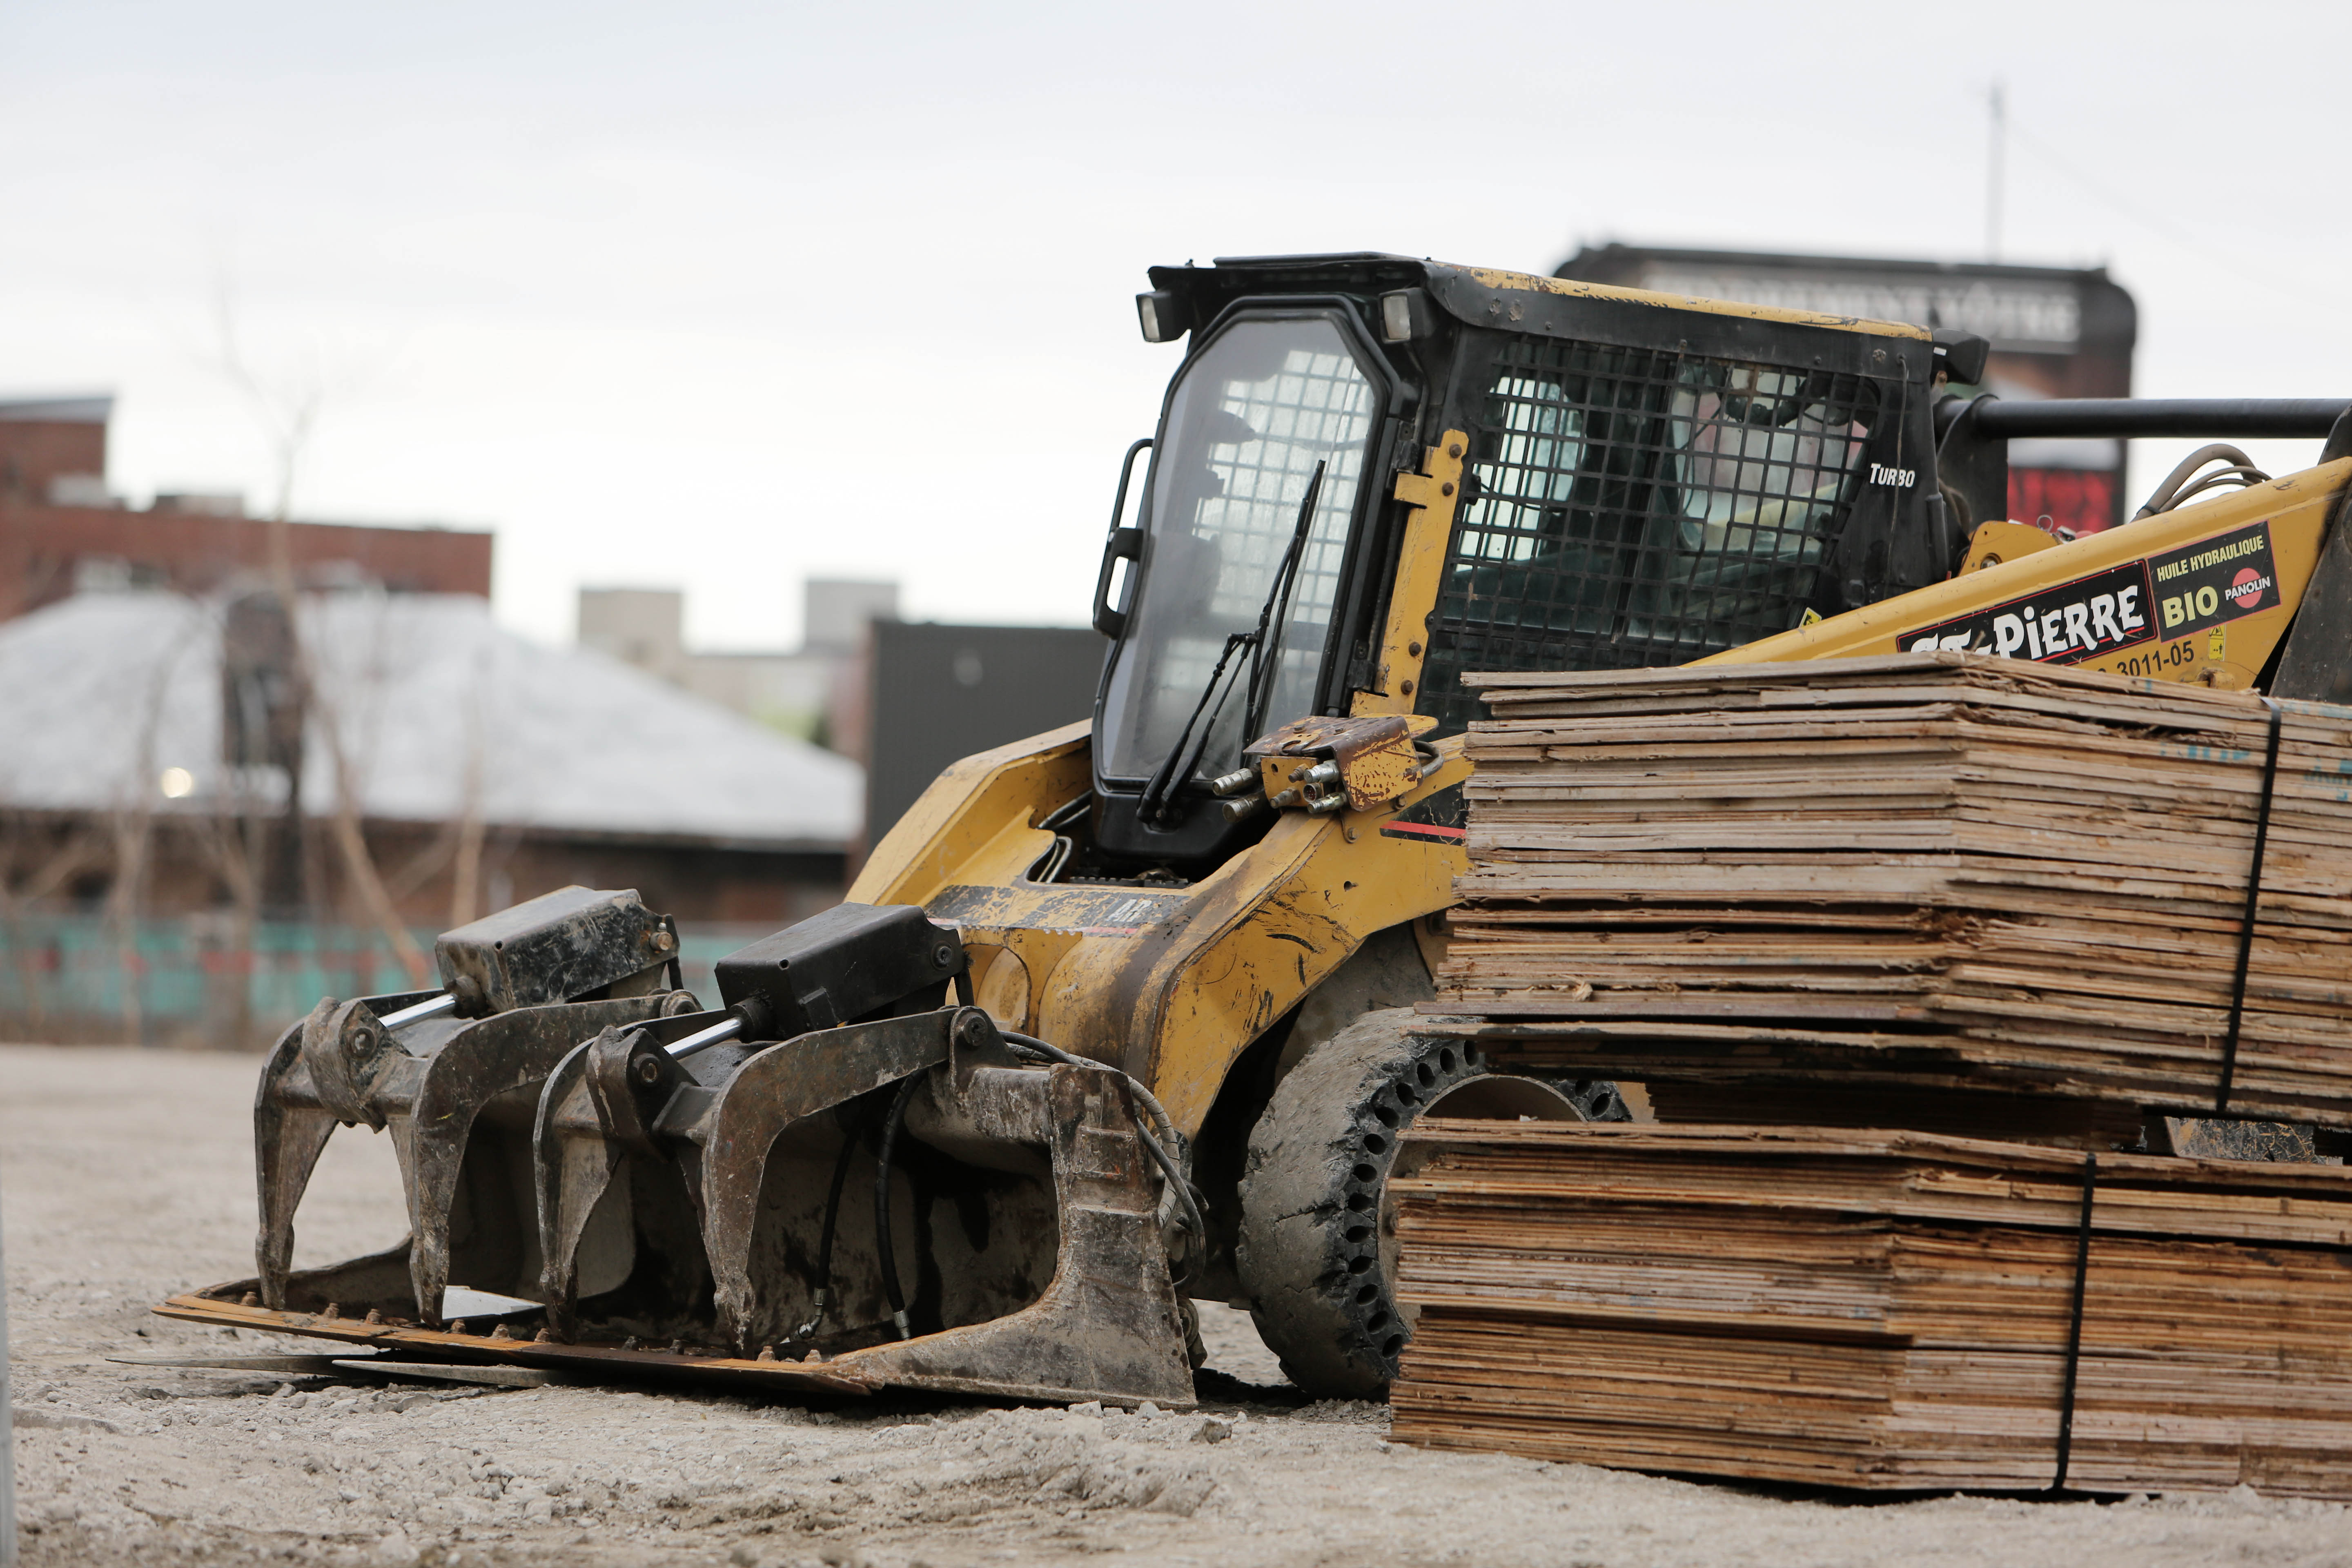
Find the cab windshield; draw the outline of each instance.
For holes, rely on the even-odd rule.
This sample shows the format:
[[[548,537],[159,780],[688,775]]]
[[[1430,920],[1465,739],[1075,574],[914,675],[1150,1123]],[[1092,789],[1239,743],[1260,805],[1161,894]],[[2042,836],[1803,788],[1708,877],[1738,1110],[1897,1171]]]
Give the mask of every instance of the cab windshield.
[[[1194,775],[1212,776],[1236,766],[1251,722],[1266,729],[1312,712],[1379,397],[1336,323],[1325,317],[1237,321],[1192,360],[1172,394],[1154,458],[1141,569],[1103,703],[1102,772],[1108,777],[1140,778],[1153,773],[1176,744],[1232,636],[1255,629],[1266,605],[1318,465],[1324,469],[1287,598],[1288,613],[1270,630],[1265,712],[1246,715],[1245,682],[1230,665],[1218,685]]]

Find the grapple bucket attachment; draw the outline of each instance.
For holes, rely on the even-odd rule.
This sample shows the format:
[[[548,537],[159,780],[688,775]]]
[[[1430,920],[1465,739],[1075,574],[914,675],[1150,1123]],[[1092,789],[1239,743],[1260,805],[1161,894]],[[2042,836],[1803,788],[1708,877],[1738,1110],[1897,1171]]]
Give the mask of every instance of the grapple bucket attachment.
[[[296,1211],[321,1150],[338,1124],[391,1131],[413,1227],[408,1260],[414,1315],[435,1322],[453,1270],[463,1284],[508,1294],[535,1292],[540,1272],[530,1163],[531,1125],[542,1080],[570,1047],[606,1026],[640,1024],[694,1005],[676,985],[677,935],[670,921],[646,909],[635,893],[567,888],[443,935],[436,949],[445,990],[323,1002],[277,1042],[260,1079],[255,1107],[260,1227],[257,1248],[257,1295],[273,1310],[286,1305]]]
[[[874,1123],[872,1094],[945,1058],[947,1026],[936,1013],[838,1028],[751,1049],[730,1043],[679,1061],[664,1046],[712,1021],[708,1015],[634,1029],[611,1028],[570,1053],[551,1076],[541,1100],[536,1147],[539,1211],[544,1271],[538,1292],[559,1331],[576,1331],[579,1300],[624,1282],[612,1251],[647,1258],[675,1284],[635,1292],[629,1304],[646,1315],[631,1325],[650,1338],[694,1326],[741,1349],[794,1338],[777,1291],[754,1283],[754,1250],[767,1266],[782,1235],[761,1236],[761,1209],[820,1226],[804,1238],[810,1261],[821,1251],[827,1171],[848,1156],[842,1197],[831,1201],[837,1229],[845,1216],[852,1249],[869,1232],[877,1164],[856,1142]],[[778,1158],[814,1163],[819,1191],[814,1203],[802,1182],[770,1194],[766,1170],[787,1130],[799,1133]]]
[[[1118,1069],[1077,1060],[1024,1061],[984,1012],[945,996],[964,968],[961,944],[914,910],[844,906],[740,952],[721,964],[722,1012],[605,1023],[546,1071],[536,1106],[532,1152],[538,1240],[525,1256],[541,1271],[487,1335],[481,1320],[436,1331],[410,1291],[379,1300],[398,1263],[421,1279],[422,1248],[281,1279],[278,1311],[247,1300],[247,1281],[174,1300],[173,1314],[531,1364],[655,1370],[847,1393],[898,1387],[1021,1399],[1192,1405],[1192,1373],[1170,1259],[1171,1180],[1150,1147],[1139,1090]]]

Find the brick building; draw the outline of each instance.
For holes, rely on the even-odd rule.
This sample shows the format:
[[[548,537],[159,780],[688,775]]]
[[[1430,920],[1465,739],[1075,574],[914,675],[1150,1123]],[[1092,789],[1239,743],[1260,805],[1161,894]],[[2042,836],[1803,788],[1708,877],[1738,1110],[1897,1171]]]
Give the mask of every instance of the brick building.
[[[322,994],[352,994],[411,984],[396,927],[415,951],[444,928],[567,884],[633,889],[682,921],[687,980],[708,990],[711,957],[838,901],[864,796],[858,764],[696,698],[595,650],[543,648],[499,629],[489,616],[491,535],[443,530],[278,523],[247,517],[238,497],[159,493],[145,510],[126,508],[106,482],[109,397],[0,402],[0,1037],[261,1043]],[[278,561],[290,567],[296,594],[278,592]]]
[[[489,595],[493,536],[484,531],[271,521],[246,517],[236,497],[161,494],[147,511],[128,510],[114,500],[105,479],[110,396],[0,401],[0,622],[62,600],[80,588],[163,588],[202,596],[270,569],[274,535],[282,530],[287,560],[300,586],[375,584],[392,592]]]

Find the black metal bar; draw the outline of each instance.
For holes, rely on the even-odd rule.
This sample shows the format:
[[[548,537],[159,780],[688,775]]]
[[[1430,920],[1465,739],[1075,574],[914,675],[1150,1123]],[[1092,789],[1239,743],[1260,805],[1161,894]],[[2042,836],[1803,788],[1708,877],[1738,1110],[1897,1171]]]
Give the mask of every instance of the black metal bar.
[[[2074,1272],[2070,1308],[2066,1352],[2063,1366],[2055,1470],[2050,1491],[2063,1491],[2068,1476],[2078,1389],[2079,1365],[2086,1293],[2087,1268],[2098,1158],[2095,1151],[2086,1153],[2083,1172]]]
[[[2233,399],[2063,399],[2032,401],[1983,398],[1974,404],[1975,422],[1981,434],[1997,438],[2045,437],[2183,437],[2323,438],[2352,405],[2352,398]]]
[[[2274,700],[2263,699],[2269,709],[2269,727],[2254,826],[2251,866],[2248,875],[2234,973],[2232,996],[2222,1052],[2215,1105],[2216,1114],[2228,1112],[2242,1029],[2245,993],[2255,928],[2281,745],[2283,710]]]

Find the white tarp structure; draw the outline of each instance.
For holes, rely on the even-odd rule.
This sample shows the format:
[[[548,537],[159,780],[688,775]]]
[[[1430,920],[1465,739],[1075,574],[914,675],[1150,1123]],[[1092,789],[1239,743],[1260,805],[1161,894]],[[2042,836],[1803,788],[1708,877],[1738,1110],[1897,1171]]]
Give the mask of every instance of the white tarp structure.
[[[312,689],[302,780],[305,812],[324,816],[338,809],[338,754],[362,817],[416,823],[475,818],[491,826],[782,849],[839,850],[858,832],[864,783],[856,763],[771,730],[591,650],[545,648],[498,628],[478,597],[350,592],[306,596],[299,619]],[[222,605],[159,593],[85,594],[0,626],[0,805],[19,809],[211,811],[245,794],[222,763]]]

